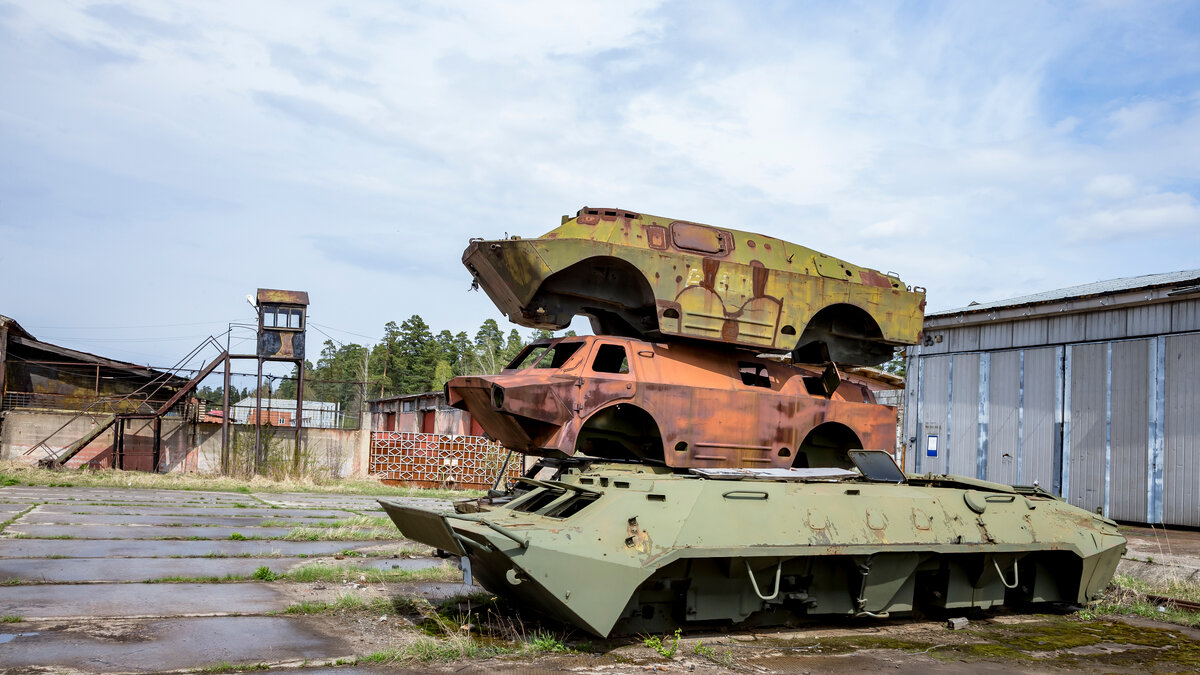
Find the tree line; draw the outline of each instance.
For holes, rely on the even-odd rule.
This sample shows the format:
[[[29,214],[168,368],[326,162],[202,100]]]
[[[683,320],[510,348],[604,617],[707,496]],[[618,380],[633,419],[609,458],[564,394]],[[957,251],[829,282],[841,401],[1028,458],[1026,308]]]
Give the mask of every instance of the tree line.
[[[550,331],[535,331],[525,338],[515,328],[505,334],[494,319],[485,320],[472,338],[465,330],[455,333],[444,329],[436,334],[418,314],[398,324],[392,321],[385,324],[383,337],[378,343],[368,346],[355,343],[341,343],[327,338],[316,362],[305,361],[305,400],[338,401],[343,411],[357,411],[364,400],[441,390],[446,381],[458,375],[496,374],[533,340],[554,337]],[[295,368],[290,376],[277,384],[264,380],[262,396],[289,399],[296,399],[296,379],[298,372]],[[199,395],[219,407],[223,394],[222,387],[201,387]],[[256,395],[254,388],[238,390],[230,391],[230,403]]]

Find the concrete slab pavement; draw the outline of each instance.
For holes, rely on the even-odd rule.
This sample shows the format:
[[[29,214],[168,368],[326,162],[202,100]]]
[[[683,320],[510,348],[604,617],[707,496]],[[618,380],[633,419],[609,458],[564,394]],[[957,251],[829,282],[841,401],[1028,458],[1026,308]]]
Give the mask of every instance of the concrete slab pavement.
[[[21,616],[28,620],[51,618],[100,617],[166,617],[186,615],[254,614],[283,611],[291,602],[287,596],[269,583],[206,584],[200,583],[165,583],[151,584],[122,583],[118,584],[64,585],[32,585],[0,587],[0,614]]]
[[[342,519],[360,515],[352,511],[336,509],[289,509],[268,506],[248,507],[163,505],[160,501],[150,505],[140,502],[129,503],[121,505],[82,505],[60,502],[38,505],[37,513],[54,514],[72,514],[85,511],[90,514],[160,516],[164,515],[204,517],[213,514],[221,516],[282,518],[295,517]],[[22,508],[15,505],[0,505],[0,507]]]
[[[180,669],[215,667],[225,664],[257,664],[350,656],[354,650],[342,641],[321,631],[319,619],[295,617],[210,617],[206,618],[176,618],[109,624],[106,630],[81,630],[68,624],[61,624],[21,635],[0,646],[0,667],[7,669],[33,668],[76,669],[85,671],[158,672]]]
[[[285,537],[293,528],[287,527],[224,527],[220,526],[208,527],[165,527],[130,525],[123,526],[26,524],[21,521],[9,526],[4,532],[36,538],[50,539],[59,538],[84,539],[229,539],[236,534],[249,538],[259,538],[268,539]]]
[[[364,513],[380,514],[375,498],[352,495],[266,495],[270,504],[246,493],[202,493],[183,491],[8,486],[0,489],[0,517],[13,520],[0,536],[0,614],[23,619],[0,627],[0,670],[35,668],[147,672],[176,669],[202,669],[228,663],[248,665],[312,659],[329,660],[354,654],[358,638],[375,634],[375,627],[351,639],[320,618],[277,614],[298,601],[330,602],[346,591],[381,594],[381,588],[327,582],[143,583],[155,579],[246,578],[261,566],[282,574],[314,561],[383,570],[432,568],[445,562],[435,558],[391,558],[404,548],[425,549],[407,541],[292,541],[273,539],[228,539],[235,532],[246,537],[280,537],[297,527],[326,525]],[[388,584],[388,593],[419,594],[433,600],[478,589],[453,583]],[[339,557],[343,551],[390,552],[389,557]],[[425,500],[449,509],[447,500]]]
[[[310,558],[214,558],[198,557],[194,558],[141,558],[109,559],[71,558],[57,559],[31,558],[0,558],[0,581],[51,584],[97,583],[108,582],[141,582],[171,578],[197,579],[215,577],[219,579],[229,576],[248,578],[260,567],[265,566],[277,574],[283,574],[314,561]],[[355,558],[335,562],[353,564],[365,568],[383,570],[416,570],[437,567],[443,563],[439,558]],[[4,588],[0,586],[0,599],[4,593]]]
[[[322,527],[337,523],[342,519],[305,517],[294,511],[288,511],[286,516],[258,516],[220,515],[215,509],[209,511],[210,515],[197,514],[189,515],[123,515],[80,513],[49,513],[40,506],[22,518],[22,523],[44,525],[129,525],[171,527],[186,526],[206,526],[219,525],[233,527],[254,527],[275,526],[298,527]]]
[[[411,542],[399,541],[292,541],[270,540],[143,540],[89,539],[67,540],[23,539],[0,539],[0,558],[60,557],[103,558],[228,556],[288,556],[331,554],[346,550],[379,549],[398,552],[405,546],[423,548]]]

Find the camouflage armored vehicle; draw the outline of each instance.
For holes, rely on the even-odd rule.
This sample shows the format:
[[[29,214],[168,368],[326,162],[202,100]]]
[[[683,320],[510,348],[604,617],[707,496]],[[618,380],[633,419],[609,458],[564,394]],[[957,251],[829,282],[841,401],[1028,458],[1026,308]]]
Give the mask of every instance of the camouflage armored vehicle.
[[[448,404],[467,410],[486,432],[511,450],[535,456],[568,457],[580,453],[595,458],[642,461],[678,467],[851,467],[847,449],[892,447],[895,437],[896,409],[876,404],[868,387],[841,379],[835,366],[817,371],[703,342],[655,343],[612,336],[587,336],[534,342],[498,375],[455,377],[445,385]]]
[[[903,475],[886,452],[853,451],[855,469],[693,470],[687,473],[639,464],[603,465],[567,472],[559,481],[525,481],[531,490],[503,506],[473,514],[442,514],[381,499],[381,504],[405,536],[464,558],[464,566],[487,590],[600,636],[731,625],[778,625],[817,615],[880,617],[911,612],[993,607],[1002,604],[1083,603],[1097,596],[1110,580],[1125,546],[1114,522],[1062,502],[1038,488],[1018,488],[958,477]]]
[[[798,362],[876,365],[891,359],[894,346],[917,343],[922,326],[925,289],[910,289],[897,276],[854,265],[796,244],[757,234],[621,210],[584,208],[574,218],[564,217],[561,226],[535,239],[472,240],[462,259],[477,283],[508,318],[522,327],[562,329],[577,315],[589,316],[596,334],[636,337],[653,341],[687,338],[710,341],[766,352],[793,352]]]
[[[1095,597],[1111,578],[1125,545],[1114,522],[1067,504],[1038,487],[1012,487],[955,476],[905,475],[884,448],[893,448],[895,412],[875,404],[869,390],[841,380],[837,364],[877,364],[890,358],[894,346],[920,340],[924,289],[909,289],[898,277],[855,266],[775,238],[618,210],[585,209],[539,239],[472,240],[462,260],[508,318],[525,327],[562,328],[576,315],[589,315],[598,336],[535,343],[499,375],[451,379],[446,391],[450,403],[470,410],[487,431],[513,450],[541,456],[550,478],[527,475],[507,494],[448,515],[381,499],[381,504],[405,536],[461,557],[464,571],[492,592],[600,635],[722,625],[780,624],[816,615],[879,617],[925,609],[989,608],[1004,603],[1083,603]],[[760,357],[769,352],[790,353],[797,366]]]

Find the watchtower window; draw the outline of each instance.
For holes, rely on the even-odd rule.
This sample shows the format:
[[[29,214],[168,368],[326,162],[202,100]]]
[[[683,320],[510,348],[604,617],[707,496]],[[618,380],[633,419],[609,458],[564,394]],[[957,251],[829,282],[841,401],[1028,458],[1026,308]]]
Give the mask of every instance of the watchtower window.
[[[629,368],[626,349],[622,345],[603,344],[598,349],[592,363],[592,370],[595,372],[621,374],[628,374]]]
[[[291,307],[271,305],[263,305],[262,310],[263,327],[268,328],[302,330],[304,309],[297,307]]]
[[[749,362],[739,362],[738,365],[739,374],[743,385],[770,388],[771,384],[770,378],[766,366],[757,363]]]

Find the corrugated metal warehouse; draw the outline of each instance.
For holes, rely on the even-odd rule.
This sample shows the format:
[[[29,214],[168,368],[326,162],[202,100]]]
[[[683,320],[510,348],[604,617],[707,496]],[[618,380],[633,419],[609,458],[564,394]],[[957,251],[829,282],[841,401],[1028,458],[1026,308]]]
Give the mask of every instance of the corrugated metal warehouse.
[[[1200,269],[1106,281],[926,315],[923,343],[908,349],[904,463],[907,471],[957,474],[1011,484],[1038,483],[1071,503],[1125,521],[1200,527]]]

